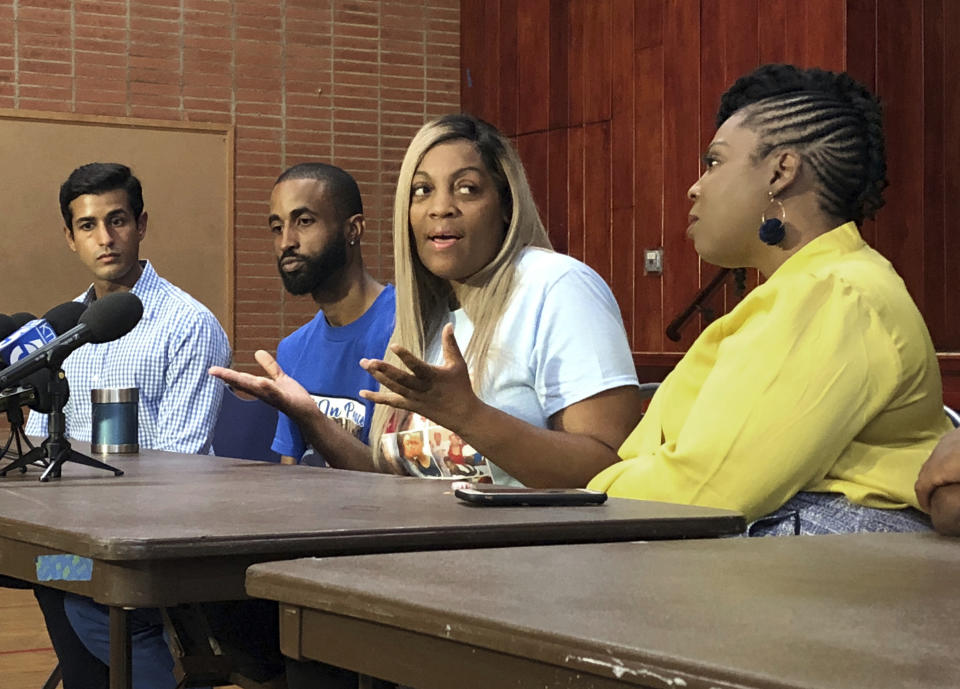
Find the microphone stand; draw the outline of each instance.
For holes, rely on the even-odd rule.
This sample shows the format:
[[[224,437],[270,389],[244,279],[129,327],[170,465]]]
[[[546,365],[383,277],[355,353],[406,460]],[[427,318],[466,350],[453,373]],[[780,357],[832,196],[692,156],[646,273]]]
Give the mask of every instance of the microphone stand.
[[[48,432],[50,436],[38,447],[34,448],[25,455],[0,471],[0,476],[5,476],[7,472],[15,468],[24,468],[28,465],[39,461],[44,463],[46,467],[40,478],[43,483],[53,478],[60,478],[62,465],[69,461],[95,468],[111,471],[117,476],[123,475],[123,471],[73,450],[65,435],[66,429],[65,417],[63,409],[69,397],[69,387],[64,373],[57,364],[49,369],[48,393],[51,401],[52,411],[49,416]]]
[[[35,395],[32,389],[20,389],[5,399],[7,417],[10,423],[10,435],[0,454],[0,458],[4,457],[15,441],[18,460],[24,458],[23,443],[32,451],[36,449],[23,430],[24,420],[22,405],[32,401]],[[0,471],[0,476],[5,476],[7,470],[12,467],[8,467]],[[26,471],[26,466],[20,466],[21,473]],[[41,466],[46,466],[45,461]]]

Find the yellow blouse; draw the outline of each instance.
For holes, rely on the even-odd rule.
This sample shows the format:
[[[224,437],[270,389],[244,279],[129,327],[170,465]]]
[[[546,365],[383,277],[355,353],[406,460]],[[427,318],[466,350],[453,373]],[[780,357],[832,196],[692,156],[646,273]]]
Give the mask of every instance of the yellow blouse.
[[[840,492],[856,503],[879,508],[918,507],[913,488],[920,467],[950,425],[943,412],[940,373],[929,333],[903,282],[886,259],[864,243],[854,223],[847,223],[813,240],[788,259],[765,283],[755,288],[734,310],[707,327],[659,388],[646,415],[618,450],[622,461],[602,471],[588,486],[618,496],[741,510],[750,521],[776,510],[799,491]]]

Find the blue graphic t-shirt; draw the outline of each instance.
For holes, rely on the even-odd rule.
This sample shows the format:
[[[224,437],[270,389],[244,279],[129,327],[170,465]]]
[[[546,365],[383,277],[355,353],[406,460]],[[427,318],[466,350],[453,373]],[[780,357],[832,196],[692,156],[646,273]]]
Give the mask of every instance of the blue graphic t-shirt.
[[[377,390],[380,384],[358,365],[361,358],[382,358],[394,327],[395,309],[395,291],[393,285],[387,285],[367,311],[356,321],[341,327],[329,326],[322,310],[308,323],[280,342],[276,358],[282,369],[306,388],[322,411],[364,442],[368,442],[369,425],[373,412],[373,403],[359,398],[360,389]],[[315,456],[304,440],[297,425],[288,417],[280,413],[272,448],[275,452],[311,463],[320,463],[308,455]]]

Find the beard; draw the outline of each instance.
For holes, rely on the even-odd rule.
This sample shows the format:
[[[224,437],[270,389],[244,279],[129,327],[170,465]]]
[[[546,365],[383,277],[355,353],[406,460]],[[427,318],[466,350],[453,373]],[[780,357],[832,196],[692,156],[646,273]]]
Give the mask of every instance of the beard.
[[[292,250],[285,251],[278,260],[278,269],[285,288],[288,292],[294,295],[302,295],[313,292],[324,287],[331,281],[337,278],[347,262],[347,244],[345,235],[338,233],[328,246],[321,252],[312,256],[299,254]],[[291,255],[303,259],[303,265],[294,272],[285,272],[280,267],[280,262]]]

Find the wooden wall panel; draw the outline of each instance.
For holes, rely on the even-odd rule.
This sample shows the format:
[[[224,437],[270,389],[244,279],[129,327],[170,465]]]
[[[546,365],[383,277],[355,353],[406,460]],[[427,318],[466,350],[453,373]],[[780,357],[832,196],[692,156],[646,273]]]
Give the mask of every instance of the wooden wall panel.
[[[835,71],[844,70],[846,47],[844,42],[845,14],[848,0],[805,0],[804,5],[806,9],[806,26],[803,35],[805,39],[803,60],[799,63],[806,67],[815,66]]]
[[[635,263],[636,249],[634,241],[634,135],[635,131],[634,110],[634,92],[636,81],[634,77],[634,24],[635,14],[632,0],[613,0],[610,19],[611,30],[611,183],[610,187],[612,212],[609,237],[611,257],[611,287],[615,294],[621,295],[621,311],[628,336],[634,342],[633,304],[636,279]]]
[[[570,196],[568,192],[568,131],[562,127],[548,131],[549,161],[550,170],[549,183],[547,216],[544,220],[553,245],[556,250],[565,253],[569,253],[568,238],[568,217]]]
[[[957,66],[960,62],[960,3],[949,0],[942,0],[944,35],[942,82],[930,85],[941,90],[943,99],[943,113],[942,168],[932,173],[942,177],[944,186],[943,193],[945,242],[943,248],[944,272],[950,279],[950,288],[944,297],[943,307],[945,314],[944,330],[941,340],[934,340],[939,348],[960,351],[960,297],[957,293],[957,285],[960,278],[960,251],[958,247],[956,226],[952,224],[957,211],[956,199],[960,199],[960,176],[954,172],[956,161],[960,160],[960,93],[954,80]]]
[[[569,95],[569,58],[571,35],[571,28],[568,22],[568,3],[564,0],[550,0],[548,23],[540,27],[539,39],[542,45],[545,31],[548,35],[550,80],[549,97],[549,122],[548,127],[553,130],[570,126]]]
[[[584,25],[585,3],[579,2],[567,2],[567,7],[565,27],[568,38],[568,65],[567,69],[569,85],[568,96],[568,111],[567,126],[572,127],[582,124],[584,120],[585,65],[583,57],[584,53],[585,29]]]
[[[611,256],[612,252],[611,221],[611,145],[609,120],[585,125],[584,130],[584,183],[583,187],[584,205],[584,244],[582,256],[576,256],[594,268],[610,285],[612,276]]]
[[[611,0],[593,0],[584,3],[583,26],[584,39],[582,56],[584,80],[583,90],[584,96],[583,115],[585,123],[593,123],[610,120],[611,114],[611,83],[612,79],[611,44],[612,27],[611,22]]]
[[[668,321],[683,310],[698,291],[699,260],[685,232],[690,206],[686,191],[699,175],[701,149],[699,139],[700,101],[698,88],[691,88],[690,84],[700,84],[700,2],[696,0],[672,0],[665,5],[663,34],[664,46],[664,114],[663,119],[664,175],[663,229],[664,265],[662,302],[664,318]],[[681,341],[677,343],[662,338],[662,351],[685,351],[697,336],[696,328],[687,328]]]
[[[758,42],[758,59],[759,63],[783,62],[787,60],[784,50],[787,32],[786,17],[787,6],[795,4],[790,0],[770,0],[757,2],[757,25],[760,38]]]
[[[585,216],[584,189],[586,184],[584,161],[585,139],[583,127],[572,127],[567,130],[567,190],[568,196],[566,246],[568,255],[579,257],[583,256],[584,248]]]
[[[476,27],[480,30],[468,31],[461,30],[461,41],[460,45],[462,77],[461,98],[461,109],[482,117],[486,112],[481,105],[487,100],[482,92],[485,85],[489,80],[487,70],[478,67],[481,61],[475,59],[484,52],[484,47],[489,45],[489,38],[496,29],[496,22],[491,26],[486,24],[485,5],[481,0],[461,0],[461,26]],[[495,49],[488,59],[496,59],[499,51]]]
[[[509,0],[501,0],[498,33],[500,45],[499,56],[500,87],[499,104],[499,113],[496,119],[497,126],[505,133],[512,136],[518,132],[518,115],[519,101],[522,95],[521,88],[518,78],[518,27],[517,4]],[[524,99],[524,108],[534,105]]]
[[[664,155],[663,147],[664,59],[663,26],[666,0],[639,0],[635,4],[634,121],[635,125],[634,154],[635,183],[634,192],[635,223],[633,229],[636,275],[632,303],[621,304],[621,309],[631,311],[634,352],[660,352],[663,346],[664,322],[662,304],[662,278],[657,275],[645,275],[642,270],[644,249],[661,247],[663,242],[663,201]],[[626,228],[617,227],[618,251],[620,238],[626,233]]]
[[[943,157],[943,145],[946,132],[944,126],[944,72],[943,55],[944,45],[942,0],[928,0],[923,3],[922,42],[923,84],[937,88],[925,87],[922,115],[922,168],[921,202],[923,211],[922,234],[923,277],[921,285],[926,322],[935,341],[942,342],[946,339],[946,319],[945,304],[947,283],[944,257],[948,248],[945,241],[944,174],[945,166],[950,162]]]
[[[517,17],[517,87],[518,99],[523,105],[517,109],[517,134],[546,131],[549,127],[550,115],[550,102],[552,74],[550,73],[551,61],[548,54],[544,60],[545,30],[549,30],[550,12],[550,0],[527,0],[515,4]],[[547,40],[546,44],[549,50],[550,44]]]
[[[877,92],[876,75],[877,43],[877,0],[848,0],[846,30],[846,51],[844,69],[875,93]],[[876,221],[868,220],[861,227],[861,235],[870,245],[876,247],[878,239],[878,227]]]
[[[904,280],[919,308],[924,310],[923,273],[923,226],[924,222],[922,133],[923,129],[923,59],[922,4],[879,2],[878,7],[878,28],[877,41],[879,46],[897,46],[896,50],[880,50],[877,63],[877,91],[884,103],[887,138],[887,162],[890,185],[885,194],[886,204],[877,216],[878,229],[877,248],[891,261]],[[913,138],[912,145],[908,145],[909,138]]]

